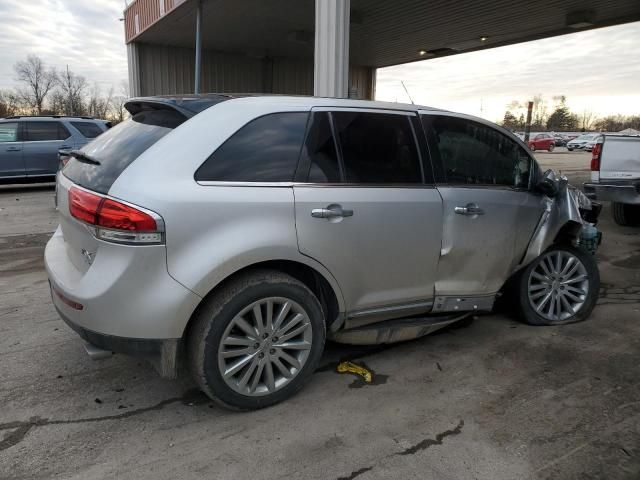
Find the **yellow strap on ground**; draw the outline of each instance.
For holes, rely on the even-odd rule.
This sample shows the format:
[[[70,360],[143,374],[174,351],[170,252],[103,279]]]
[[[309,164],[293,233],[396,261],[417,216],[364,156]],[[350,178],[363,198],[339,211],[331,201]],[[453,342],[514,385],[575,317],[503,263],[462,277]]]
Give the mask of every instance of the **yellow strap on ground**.
[[[348,361],[338,363],[337,369],[336,369],[338,373],[351,373],[362,377],[366,383],[371,383],[373,378],[372,372],[367,369],[366,368]]]

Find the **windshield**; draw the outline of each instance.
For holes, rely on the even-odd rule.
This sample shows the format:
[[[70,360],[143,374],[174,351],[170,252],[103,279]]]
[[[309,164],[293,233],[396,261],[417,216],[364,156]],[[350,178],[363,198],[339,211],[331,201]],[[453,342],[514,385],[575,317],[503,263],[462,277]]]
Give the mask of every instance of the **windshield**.
[[[183,115],[173,110],[151,110],[138,113],[132,117],[107,131],[83,147],[80,151],[99,163],[99,165],[81,161],[75,158],[71,159],[63,169],[63,174],[74,182],[86,188],[106,194],[119,175],[137,158],[152,145],[187,119]]]

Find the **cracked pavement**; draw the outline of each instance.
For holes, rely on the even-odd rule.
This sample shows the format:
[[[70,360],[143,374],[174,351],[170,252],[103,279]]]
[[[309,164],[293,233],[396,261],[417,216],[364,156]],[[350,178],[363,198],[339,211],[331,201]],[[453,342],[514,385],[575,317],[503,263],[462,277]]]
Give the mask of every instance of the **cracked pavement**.
[[[599,226],[605,233],[598,259],[602,278],[601,296],[592,317],[583,323],[558,327],[530,327],[503,313],[487,315],[421,339],[397,345],[367,348],[330,345],[314,378],[301,393],[283,404],[258,412],[236,413],[222,410],[197,391],[185,371],[179,380],[161,380],[145,362],[118,355],[95,363],[85,355],[81,340],[58,318],[52,306],[42,263],[43,247],[56,224],[52,187],[4,187],[0,187],[0,479],[196,479],[284,478],[369,480],[374,479],[598,479],[640,478],[640,229],[616,227],[606,204]],[[538,154],[543,165],[563,169],[575,184],[588,179],[589,154]],[[337,362],[348,359],[371,369],[380,379],[370,385],[334,371]]]

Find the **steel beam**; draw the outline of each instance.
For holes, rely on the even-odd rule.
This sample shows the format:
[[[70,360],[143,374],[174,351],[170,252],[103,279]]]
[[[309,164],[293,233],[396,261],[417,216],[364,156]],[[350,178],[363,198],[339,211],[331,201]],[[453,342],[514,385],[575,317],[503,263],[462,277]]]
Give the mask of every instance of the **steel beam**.
[[[315,0],[315,39],[314,62],[314,95],[318,96],[344,98],[348,97],[349,49],[350,21],[350,0]]]
[[[201,77],[201,67],[202,59],[201,61],[202,38],[202,1],[198,0],[196,14],[196,25],[195,48],[195,70],[194,74],[195,78],[194,91],[195,95],[200,93]]]

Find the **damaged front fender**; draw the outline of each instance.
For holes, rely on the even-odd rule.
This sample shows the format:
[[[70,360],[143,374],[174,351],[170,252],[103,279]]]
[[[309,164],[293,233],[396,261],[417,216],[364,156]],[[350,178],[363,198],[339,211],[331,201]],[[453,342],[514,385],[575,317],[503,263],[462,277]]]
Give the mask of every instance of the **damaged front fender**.
[[[562,237],[566,237],[571,243],[576,244],[579,238],[580,232],[585,223],[579,210],[591,210],[591,202],[582,192],[569,184],[567,178],[563,176],[556,180],[557,192],[553,197],[545,197],[545,209],[539,221],[518,269],[527,265]]]

